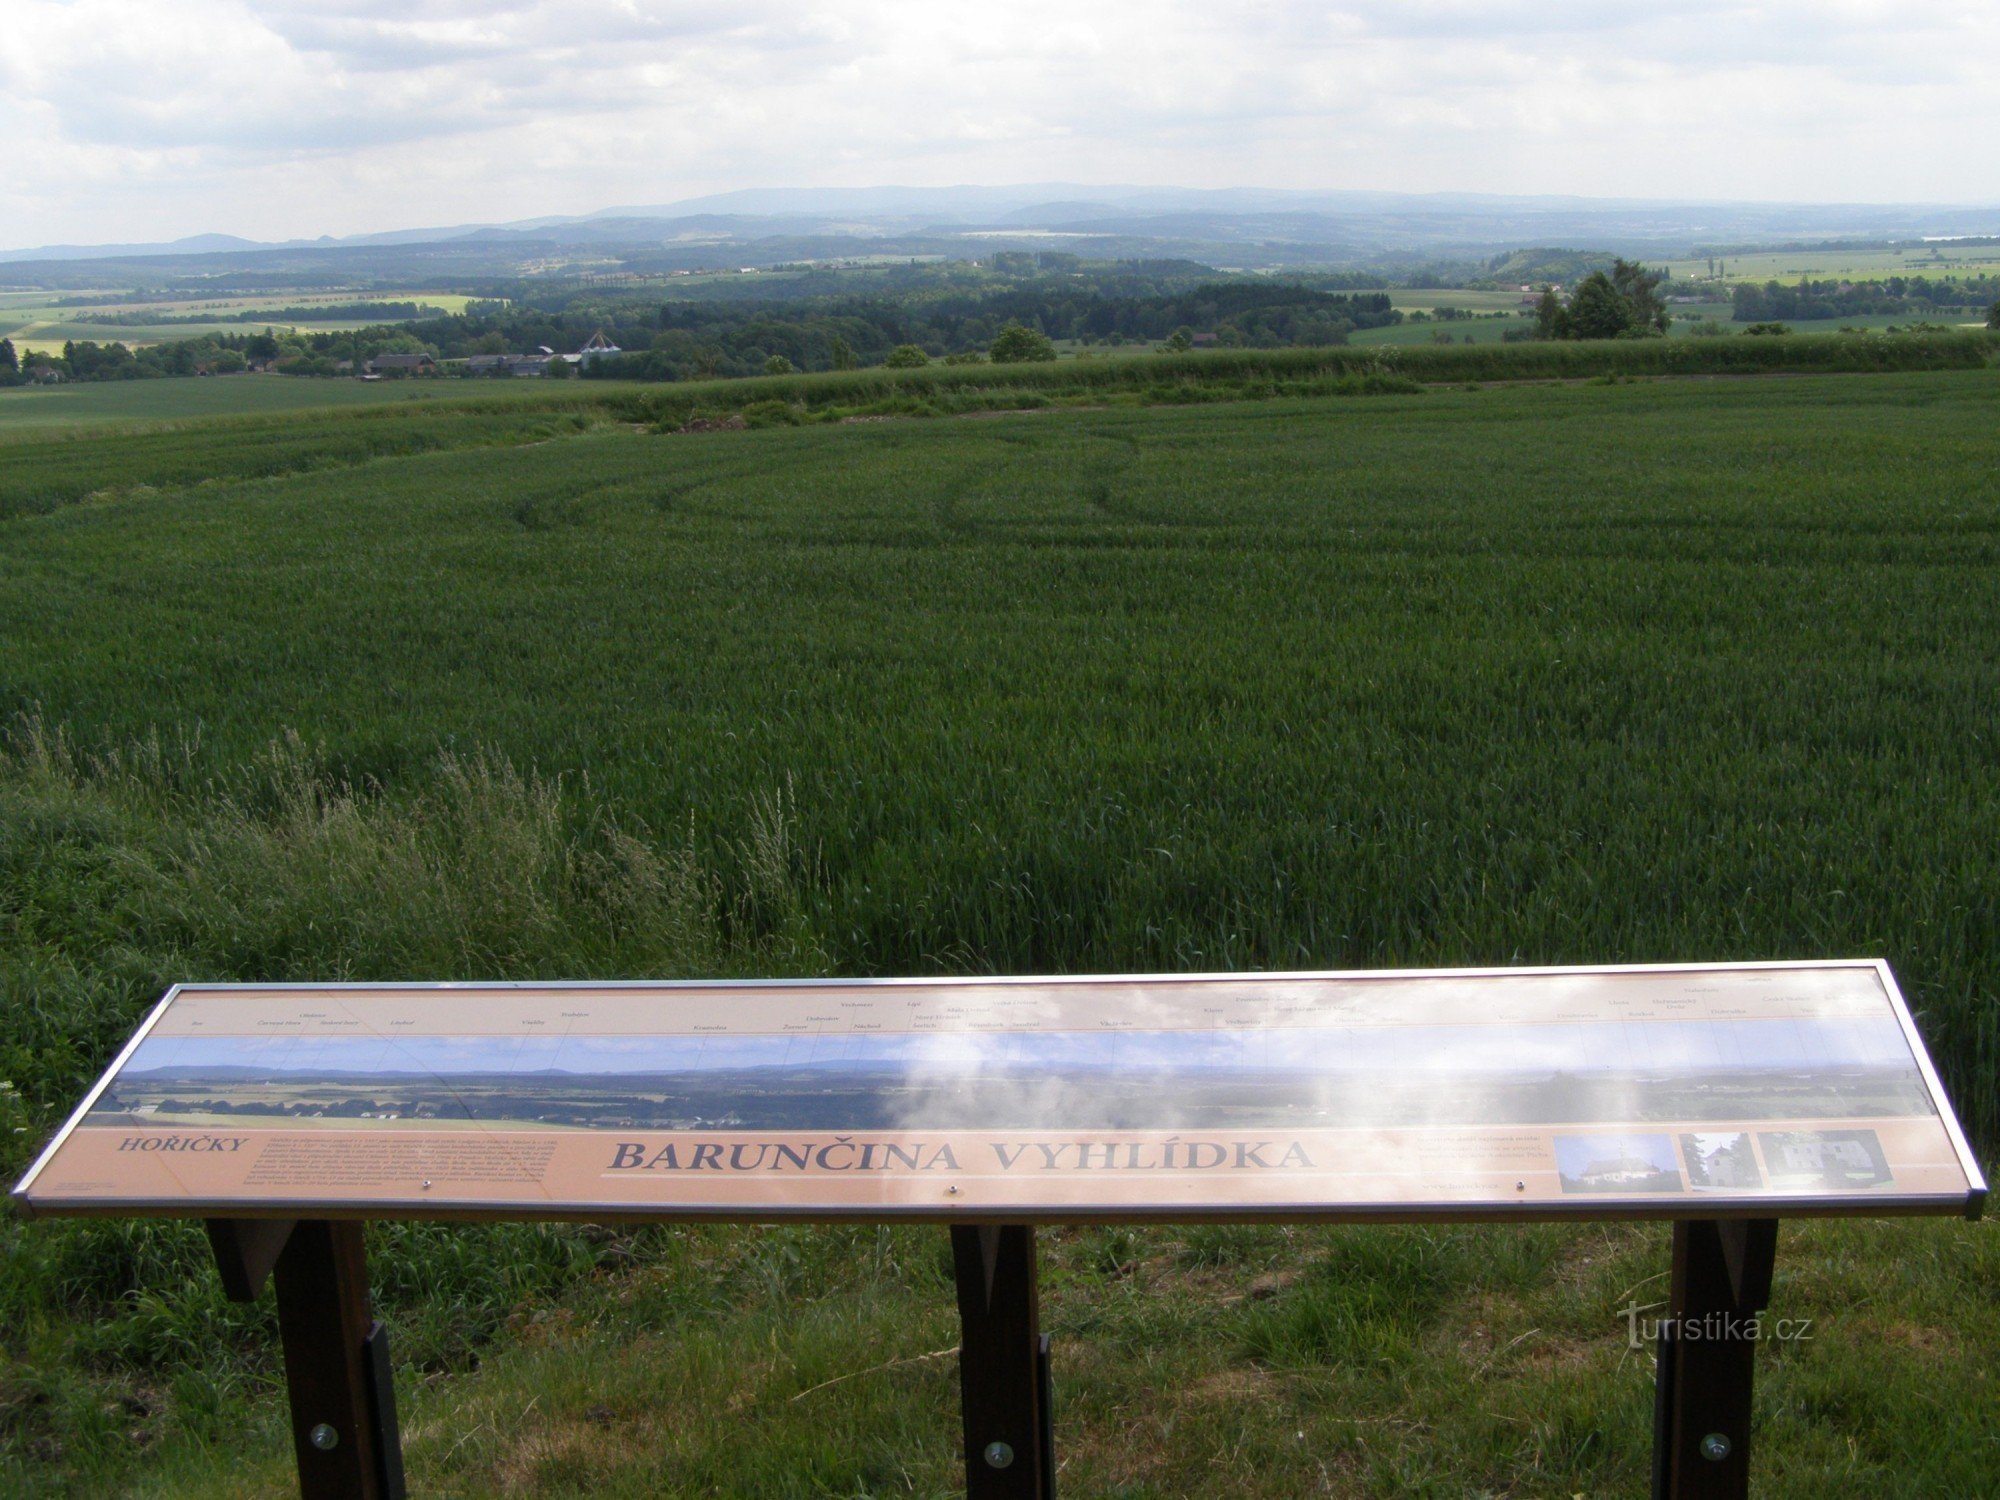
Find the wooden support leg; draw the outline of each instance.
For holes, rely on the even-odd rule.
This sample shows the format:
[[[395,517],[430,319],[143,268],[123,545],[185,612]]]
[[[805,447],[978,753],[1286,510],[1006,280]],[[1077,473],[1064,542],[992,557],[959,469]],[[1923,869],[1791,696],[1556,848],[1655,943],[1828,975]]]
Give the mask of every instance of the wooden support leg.
[[[386,1332],[371,1318],[361,1224],[308,1220],[296,1224],[275,1264],[275,1286],[302,1500],[402,1500],[404,1487],[387,1353]]]
[[[289,1240],[296,1222],[288,1220],[237,1220],[211,1219],[204,1223],[228,1299],[240,1303],[255,1302]]]
[[[1675,1223],[1669,1311],[1661,1327],[1658,1348],[1653,1489],[1655,1500],[1746,1500],[1748,1485],[1756,1322],[1769,1300],[1775,1253],[1776,1220],[1694,1220]]]
[[[958,1303],[962,1322],[960,1373],[968,1500],[1053,1500],[1055,1478],[1047,1338],[1040,1334],[1032,1226],[953,1226],[951,1230]]]

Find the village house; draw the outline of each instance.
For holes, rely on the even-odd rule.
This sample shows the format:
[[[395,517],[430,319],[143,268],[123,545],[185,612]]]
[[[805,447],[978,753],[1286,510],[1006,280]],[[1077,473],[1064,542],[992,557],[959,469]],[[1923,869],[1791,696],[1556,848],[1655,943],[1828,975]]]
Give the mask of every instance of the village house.
[[[378,355],[365,363],[364,373],[377,375],[394,374],[414,375],[435,373],[436,363],[432,356],[426,353],[413,354],[390,354]]]

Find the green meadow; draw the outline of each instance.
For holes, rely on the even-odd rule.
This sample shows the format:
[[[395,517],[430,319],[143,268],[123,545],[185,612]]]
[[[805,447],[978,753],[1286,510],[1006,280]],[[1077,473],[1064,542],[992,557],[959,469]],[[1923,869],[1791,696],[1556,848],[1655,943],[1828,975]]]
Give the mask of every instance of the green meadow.
[[[1479,317],[1467,320],[1408,322],[1389,327],[1358,330],[1349,336],[1349,345],[1359,348],[1411,348],[1447,344],[1496,345],[1505,343],[1507,332],[1533,328],[1532,319]],[[1794,320],[1786,326],[1799,337],[1819,337],[1863,331],[1885,333],[1926,322],[1920,313],[1885,315],[1856,315],[1816,320]],[[1709,321],[1721,323],[1724,336],[1741,336],[1745,325],[1733,321],[1730,302],[1672,304],[1673,321],[1668,331],[1672,339],[1703,338],[1712,332],[1697,325]],[[1968,320],[1954,313],[1943,318],[1943,326],[1965,330],[1982,329],[1983,320]]]
[[[1587,350],[1339,351],[805,377],[693,387],[525,386],[300,412],[142,411],[46,429],[0,422],[0,1168],[14,1174],[172,980],[972,974],[1886,956],[1986,1160],[2000,1137],[1999,493],[1992,484],[2000,378],[1985,340],[1728,340],[1758,379],[1650,379],[1704,340]],[[1066,1494],[1624,1495],[1647,1483],[1652,1356],[1627,1347],[1620,1307],[1663,1298],[1664,1226],[1074,1229],[1042,1234]],[[382,1226],[370,1231],[380,1300],[395,1337],[413,1491],[474,1494],[947,1495],[960,1485],[949,1262],[940,1230]],[[0,1487],[23,1494],[284,1494],[292,1480],[270,1304],[227,1305],[192,1225],[22,1222],[0,1219]],[[1986,1222],[1788,1223],[1772,1312],[1813,1323],[1759,1351],[1757,1492],[1975,1497],[1991,1487],[2000,1241]],[[1854,371],[1914,352],[1956,368],[1786,375],[1783,358]]]
[[[1503,319],[1489,317],[1444,321],[1407,322],[1387,327],[1357,330],[1349,335],[1349,345],[1362,348],[1411,347],[1445,343],[1490,345],[1503,343],[1505,332],[1534,327],[1532,321],[1511,315]]]
[[[1454,307],[1467,311],[1485,313],[1500,311],[1515,312],[1520,308],[1523,296],[1533,296],[1513,289],[1490,290],[1451,288],[1396,288],[1387,293],[1392,306],[1406,313],[1417,311],[1428,312],[1440,307]]]
[[[1891,276],[1991,274],[2000,264],[2000,247],[1993,244],[1961,244],[1945,241],[1930,245],[1882,249],[1853,249],[1798,247],[1719,254],[1721,278],[1725,283],[1750,282],[1845,279],[1876,280]],[[1700,257],[1666,262],[1674,279],[1706,279],[1710,275],[1708,258]]]
[[[22,436],[50,437],[76,429],[136,428],[167,423],[275,413],[306,413],[323,408],[379,407],[417,401],[432,404],[474,397],[487,404],[507,398],[492,382],[449,384],[435,380],[365,382],[348,379],[312,379],[275,375],[235,375],[211,378],[152,379],[71,384],[0,391],[0,445]],[[210,449],[226,446],[220,434],[211,428],[204,441]]]

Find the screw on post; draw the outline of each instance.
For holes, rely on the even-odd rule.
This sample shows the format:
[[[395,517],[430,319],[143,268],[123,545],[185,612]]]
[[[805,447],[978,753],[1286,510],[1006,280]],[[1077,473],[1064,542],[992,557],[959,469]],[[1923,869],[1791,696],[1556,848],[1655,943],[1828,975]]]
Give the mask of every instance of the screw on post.
[[[1699,1445],[1699,1450],[1704,1458],[1713,1462],[1720,1462],[1726,1459],[1732,1451],[1732,1444],[1729,1438],[1721,1433],[1710,1433],[1703,1437]]]
[[[309,1441],[314,1448],[321,1451],[331,1451],[339,1444],[339,1432],[330,1424],[322,1422],[315,1425],[308,1434]]]
[[[1014,1461],[1014,1451],[1010,1445],[1004,1442],[997,1441],[988,1444],[983,1451],[984,1460],[993,1469],[999,1470],[1009,1468]]]

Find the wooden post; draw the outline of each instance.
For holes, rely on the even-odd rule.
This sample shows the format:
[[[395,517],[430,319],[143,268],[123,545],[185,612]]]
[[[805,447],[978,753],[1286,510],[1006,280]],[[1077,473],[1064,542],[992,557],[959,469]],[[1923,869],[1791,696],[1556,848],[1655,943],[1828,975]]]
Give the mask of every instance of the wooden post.
[[[1040,1334],[1032,1226],[958,1226],[951,1227],[957,1297],[962,1325],[960,1380],[968,1500],[1053,1500],[1055,1473],[1047,1338]]]
[[[274,1279],[302,1500],[401,1500],[404,1490],[384,1329],[371,1318],[361,1223],[305,1220],[297,1222],[276,1261]]]
[[[1775,1254],[1777,1220],[1692,1220],[1675,1222],[1669,1308],[1658,1341],[1653,1488],[1654,1500],[1744,1500],[1748,1493],[1756,1321],[1769,1302]]]

